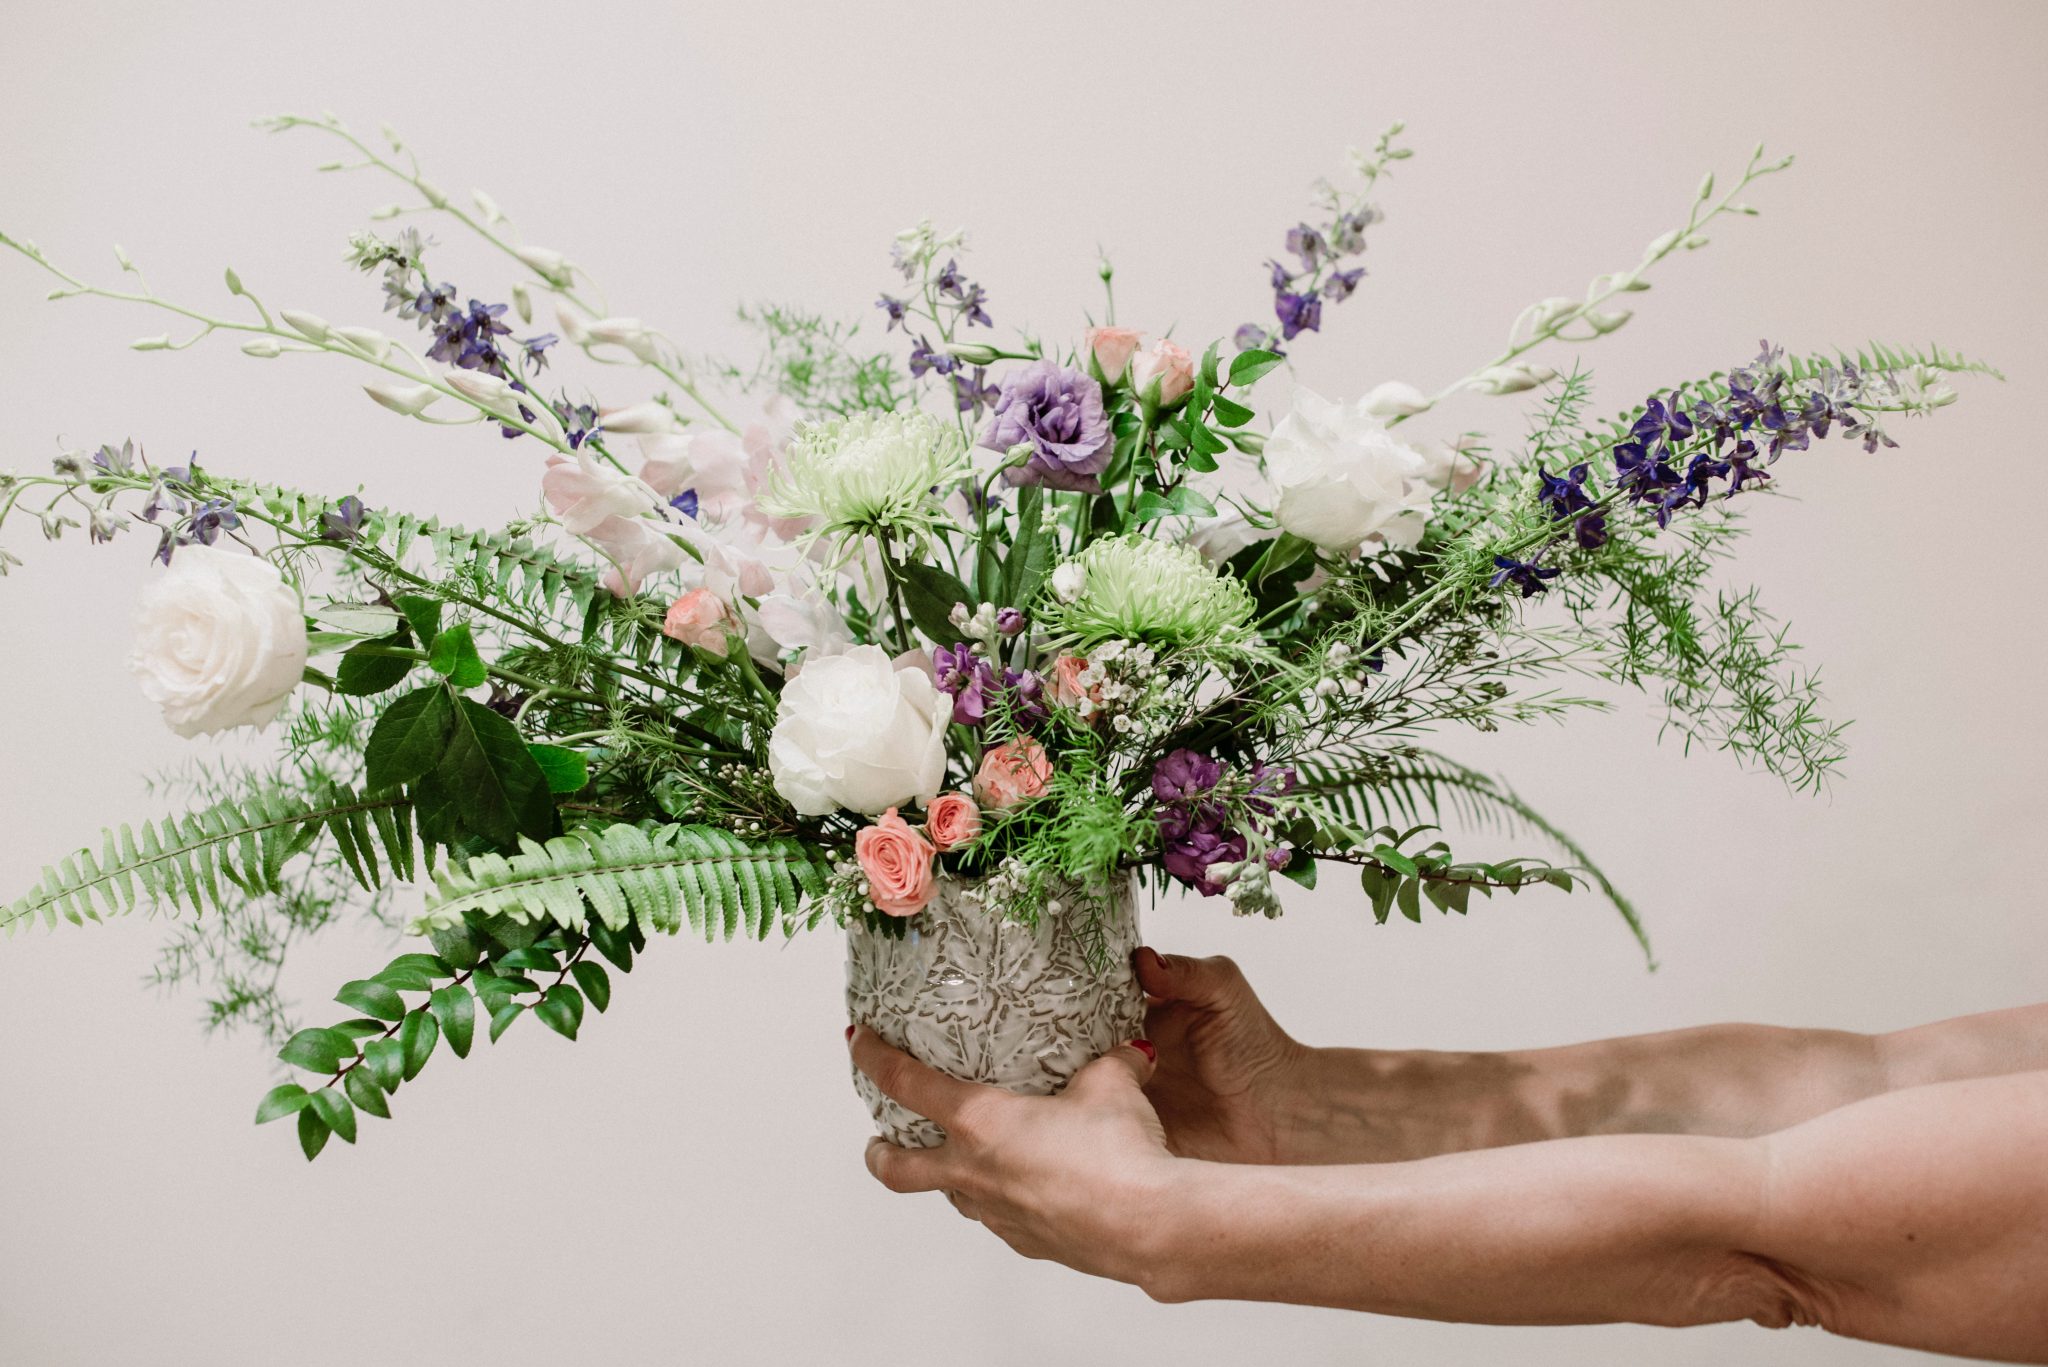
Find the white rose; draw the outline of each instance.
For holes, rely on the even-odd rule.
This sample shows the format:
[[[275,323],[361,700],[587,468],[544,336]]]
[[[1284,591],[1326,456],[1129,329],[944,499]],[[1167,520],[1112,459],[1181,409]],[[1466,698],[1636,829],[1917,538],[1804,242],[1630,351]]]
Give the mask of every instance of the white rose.
[[[183,738],[212,734],[240,726],[265,726],[277,715],[302,676],[308,656],[307,632],[299,599],[268,559],[195,543],[177,550],[168,569],[144,590],[139,605],[135,644],[128,662],[147,698],[161,707],[167,724]]]
[[[1283,529],[1332,553],[1351,553],[1374,536],[1390,545],[1410,547],[1419,541],[1434,489],[1428,478],[1430,463],[1418,452],[1396,439],[1362,401],[1348,405],[1333,403],[1305,389],[1295,391],[1290,412],[1279,422],[1264,448],[1265,471],[1279,492],[1274,514]]]
[[[952,704],[926,672],[898,668],[881,648],[866,644],[830,658],[811,660],[783,689],[769,746],[769,765],[776,790],[801,814],[822,817],[842,807],[866,815],[935,798],[943,781],[946,758],[944,740]]]

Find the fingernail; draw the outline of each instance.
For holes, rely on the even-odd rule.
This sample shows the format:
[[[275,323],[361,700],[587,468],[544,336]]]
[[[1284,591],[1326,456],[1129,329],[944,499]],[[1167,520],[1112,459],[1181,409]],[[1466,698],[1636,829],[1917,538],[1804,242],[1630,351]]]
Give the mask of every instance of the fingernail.
[[[1129,1042],[1129,1046],[1145,1055],[1148,1062],[1157,1063],[1157,1050],[1153,1043],[1146,1039],[1134,1039]]]
[[[845,1033],[845,1039],[850,1042],[856,1030],[856,1025],[849,1024],[846,1028]]]

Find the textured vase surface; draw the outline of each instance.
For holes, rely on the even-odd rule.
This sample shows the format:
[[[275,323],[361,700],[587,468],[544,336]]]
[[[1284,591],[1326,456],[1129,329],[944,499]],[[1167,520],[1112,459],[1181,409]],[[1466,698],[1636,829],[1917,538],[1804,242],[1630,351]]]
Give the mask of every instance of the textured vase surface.
[[[1027,1094],[1056,1094],[1082,1066],[1142,1032],[1145,1003],[1129,960],[1138,940],[1135,894],[1129,884],[1119,884],[1104,904],[1077,897],[1055,899],[1059,908],[1042,911],[1035,925],[1002,919],[979,905],[962,884],[946,881],[900,939],[853,925],[848,928],[847,991],[849,1017],[920,1060],[952,1076]],[[911,1147],[928,1147],[944,1141],[944,1129],[887,1098],[856,1068],[853,1079],[885,1139]]]

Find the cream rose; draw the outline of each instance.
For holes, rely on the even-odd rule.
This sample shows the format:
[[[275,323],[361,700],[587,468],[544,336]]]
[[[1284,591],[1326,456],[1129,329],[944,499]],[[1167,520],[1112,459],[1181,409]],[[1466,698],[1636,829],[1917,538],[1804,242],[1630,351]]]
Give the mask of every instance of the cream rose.
[[[1267,474],[1279,493],[1274,512],[1280,527],[1332,553],[1349,554],[1373,537],[1397,547],[1412,547],[1419,541],[1435,489],[1430,480],[1431,464],[1417,451],[1396,439],[1364,403],[1336,404],[1305,389],[1296,390],[1290,411],[1278,424],[1263,450]]]
[[[264,726],[277,716],[302,677],[308,656],[308,640],[300,600],[268,559],[196,543],[177,549],[170,566],[143,591],[138,611],[135,643],[128,662],[146,698],[161,707],[166,723],[183,738],[213,734],[241,726]]]
[[[1158,408],[1174,408],[1187,397],[1193,387],[1195,362],[1191,353],[1170,339],[1160,338],[1148,348],[1129,359],[1128,371],[1131,387],[1143,400]]]
[[[867,816],[914,802],[929,803],[940,789],[945,770],[945,730],[951,716],[952,700],[939,692],[930,675],[917,669],[900,669],[881,648],[865,644],[831,657],[813,660],[783,688],[769,745],[769,766],[776,790],[803,816],[824,816],[842,807]]]

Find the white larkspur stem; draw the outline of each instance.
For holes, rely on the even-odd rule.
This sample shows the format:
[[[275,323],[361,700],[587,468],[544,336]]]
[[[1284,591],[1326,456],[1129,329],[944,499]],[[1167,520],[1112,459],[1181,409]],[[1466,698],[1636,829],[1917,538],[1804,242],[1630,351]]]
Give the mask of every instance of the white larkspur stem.
[[[1399,381],[1389,381],[1376,387],[1365,396],[1363,405],[1366,412],[1380,418],[1415,415],[1426,411],[1432,406],[1430,400],[1415,386]]]
[[[347,326],[340,326],[332,328],[332,333],[356,350],[373,360],[381,362],[389,352],[392,343],[389,338],[375,329]]]

